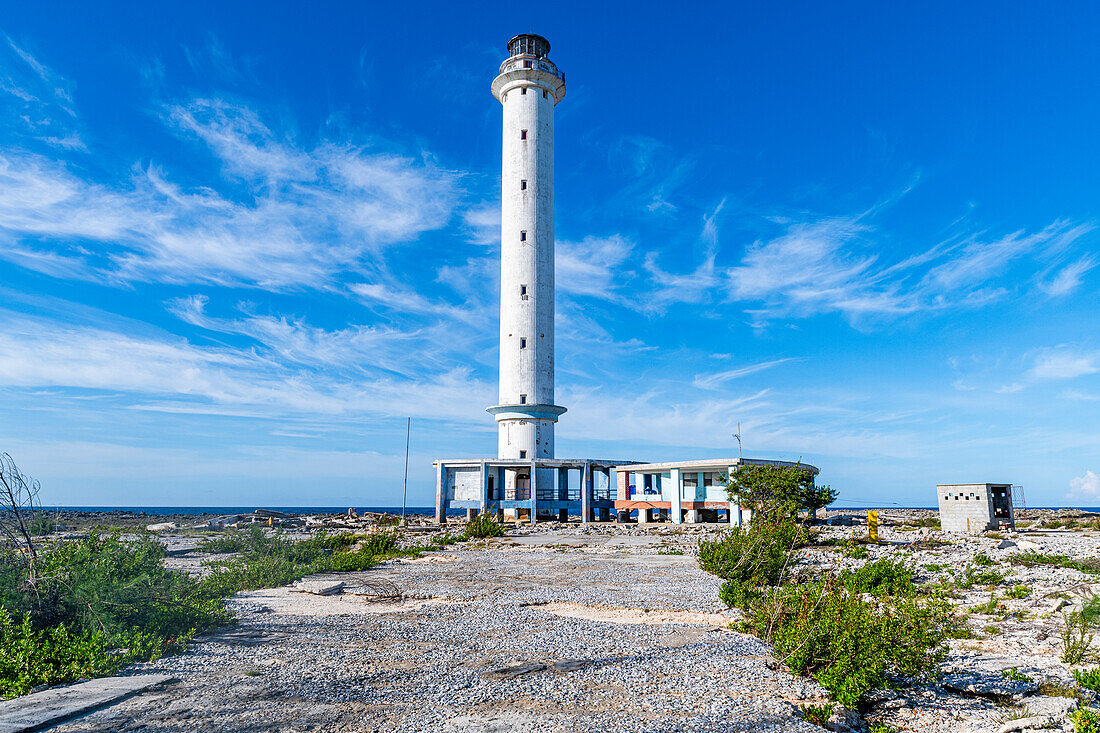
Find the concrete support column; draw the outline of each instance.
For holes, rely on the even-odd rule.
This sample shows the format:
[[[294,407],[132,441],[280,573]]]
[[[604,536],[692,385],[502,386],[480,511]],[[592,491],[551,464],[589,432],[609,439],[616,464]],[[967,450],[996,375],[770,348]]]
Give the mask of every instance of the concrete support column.
[[[699,522],[699,510],[692,509],[687,511],[687,515],[686,519],[689,524],[695,524]]]
[[[436,522],[441,525],[446,523],[447,503],[445,499],[445,468],[442,462],[436,464],[437,471],[436,482]]]
[[[742,524],[743,517],[740,506],[734,502],[729,502],[729,521],[732,526],[736,525],[738,526]],[[729,466],[727,476],[731,477],[737,469],[737,466]]]
[[[593,521],[593,511],[592,507],[593,495],[592,469],[590,464],[585,462],[581,471],[581,523],[585,524]]]
[[[650,519],[649,513],[650,509],[646,507],[641,507],[637,509],[638,513],[638,524],[645,524],[649,523]]]
[[[480,512],[484,513],[488,512],[489,493],[488,484],[489,473],[485,462],[483,460],[480,464],[481,505],[480,508]]]
[[[678,524],[682,523],[682,503],[681,499],[682,493],[682,488],[681,473],[679,469],[675,468],[670,470],[671,498],[671,515],[673,523]]]
[[[478,514],[478,510],[474,508],[466,508],[466,517],[467,521],[473,520]]]
[[[532,460],[530,464],[530,487],[530,523],[533,525],[537,523],[538,494],[536,461]]]

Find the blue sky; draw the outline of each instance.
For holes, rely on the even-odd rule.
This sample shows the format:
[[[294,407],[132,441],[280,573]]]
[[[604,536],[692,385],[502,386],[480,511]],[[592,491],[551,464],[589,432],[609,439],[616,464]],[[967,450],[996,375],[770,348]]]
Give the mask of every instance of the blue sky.
[[[883,3],[515,5],[312,3],[180,3],[4,3],[0,32],[0,444],[44,484],[46,503],[188,505],[399,504],[406,415],[413,418],[409,504],[434,501],[432,458],[493,454],[497,335],[500,109],[488,90],[511,34],[545,34],[570,86],[557,116],[558,402],[569,408],[557,428],[557,455],[659,460],[736,455],[732,433],[740,421],[748,455],[811,460],[849,504],[932,504],[936,482],[1005,481],[1024,485],[1030,504],[1100,505],[1100,230],[1100,125],[1096,4],[940,3],[906,9]]]

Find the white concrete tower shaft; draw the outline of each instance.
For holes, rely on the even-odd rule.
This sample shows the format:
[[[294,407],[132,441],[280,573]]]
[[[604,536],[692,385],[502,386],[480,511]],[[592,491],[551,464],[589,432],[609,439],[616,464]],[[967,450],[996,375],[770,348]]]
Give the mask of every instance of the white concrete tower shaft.
[[[498,456],[513,459],[554,458],[554,424],[566,408],[554,405],[554,329],[555,307],[554,219],[554,110],[565,94],[564,76],[547,57],[550,45],[541,35],[525,34],[514,37],[508,44],[509,55],[492,84],[492,92],[503,107],[500,345],[499,404],[487,409],[495,416],[499,426]]]

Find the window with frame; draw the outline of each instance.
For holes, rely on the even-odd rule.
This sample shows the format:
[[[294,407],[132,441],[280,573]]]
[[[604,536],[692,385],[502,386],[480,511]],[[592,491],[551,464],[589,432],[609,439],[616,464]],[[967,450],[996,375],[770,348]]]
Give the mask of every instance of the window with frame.
[[[522,337],[521,337],[519,341],[519,348],[524,350],[527,346],[527,339]]]
[[[527,135],[528,131],[526,129],[522,129],[524,130],[521,130],[520,139],[523,140],[527,140]]]
[[[527,182],[526,178],[521,180],[520,189],[522,190],[526,190],[527,188]]]

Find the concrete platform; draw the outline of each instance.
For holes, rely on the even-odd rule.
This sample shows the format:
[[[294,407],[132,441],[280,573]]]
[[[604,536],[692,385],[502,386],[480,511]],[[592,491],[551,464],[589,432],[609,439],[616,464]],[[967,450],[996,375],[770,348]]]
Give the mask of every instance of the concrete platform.
[[[20,733],[40,730],[54,725],[175,680],[171,675],[138,675],[137,676],[101,678],[31,694],[11,700],[0,702],[0,733]]]

